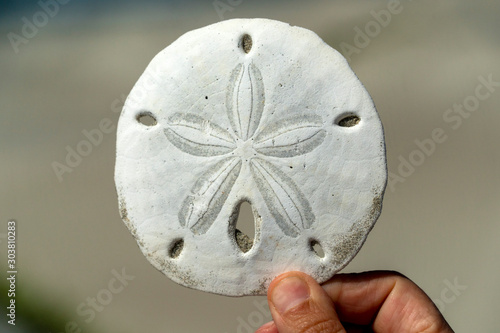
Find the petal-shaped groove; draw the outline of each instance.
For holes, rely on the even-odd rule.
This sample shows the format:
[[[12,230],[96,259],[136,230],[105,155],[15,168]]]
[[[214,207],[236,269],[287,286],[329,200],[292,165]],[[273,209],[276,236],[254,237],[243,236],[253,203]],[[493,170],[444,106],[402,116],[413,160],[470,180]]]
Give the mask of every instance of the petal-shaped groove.
[[[208,169],[206,173],[202,175],[192,188],[191,193],[184,201],[178,215],[179,221],[181,225],[189,228],[196,234],[204,234],[214,222],[219,214],[241,170],[242,163],[240,159],[232,157],[223,160]]]
[[[267,126],[256,136],[254,143],[254,149],[260,153],[268,156],[281,157],[291,157],[301,155],[310,152],[320,145],[324,140],[326,136],[326,131],[322,129],[322,122],[321,117],[314,115],[305,115],[278,121]]]
[[[226,105],[228,117],[232,127],[237,136],[245,141],[254,135],[260,123],[264,107],[265,99],[265,94],[262,76],[260,70],[252,63],[247,67],[241,64],[236,66],[231,74],[227,90],[226,99]]]
[[[168,125],[164,132],[170,142],[180,150],[189,154],[197,156],[215,156],[229,153],[235,149],[236,145],[232,136],[223,128],[203,118],[193,114],[188,114],[176,113],[169,118]]]
[[[314,221],[315,217],[308,201],[293,180],[272,164],[259,158],[253,158],[250,164],[253,177],[256,182],[257,186],[263,197],[270,212],[278,225],[286,235],[293,237],[297,237],[302,230],[310,227]]]

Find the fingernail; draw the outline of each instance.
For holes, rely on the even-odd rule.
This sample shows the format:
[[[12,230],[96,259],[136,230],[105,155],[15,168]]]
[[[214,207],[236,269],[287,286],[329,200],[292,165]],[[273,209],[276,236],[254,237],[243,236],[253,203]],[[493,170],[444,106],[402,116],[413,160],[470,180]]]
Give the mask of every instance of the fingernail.
[[[298,277],[287,277],[278,283],[278,285],[273,289],[272,294],[272,302],[278,311],[278,312],[282,314],[305,301],[310,297],[310,293],[309,288],[305,281]]]

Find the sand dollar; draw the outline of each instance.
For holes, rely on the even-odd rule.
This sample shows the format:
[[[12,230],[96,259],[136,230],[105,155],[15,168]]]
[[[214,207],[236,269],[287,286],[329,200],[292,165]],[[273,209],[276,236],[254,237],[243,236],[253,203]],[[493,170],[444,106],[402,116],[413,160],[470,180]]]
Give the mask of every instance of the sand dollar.
[[[119,119],[115,178],[122,219],[135,237],[143,253],[154,266],[173,280],[188,287],[225,295],[264,295],[268,285],[275,276],[286,271],[297,270],[308,273],[320,282],[325,281],[342,268],[355,256],[379,215],[387,177],[383,129],[372,100],[343,57],[311,31],[267,19],[235,19],[214,24],[185,34],[158,54],[151,62],[130,93]],[[251,239],[236,229],[236,220],[241,202],[251,203],[255,221],[255,238]]]

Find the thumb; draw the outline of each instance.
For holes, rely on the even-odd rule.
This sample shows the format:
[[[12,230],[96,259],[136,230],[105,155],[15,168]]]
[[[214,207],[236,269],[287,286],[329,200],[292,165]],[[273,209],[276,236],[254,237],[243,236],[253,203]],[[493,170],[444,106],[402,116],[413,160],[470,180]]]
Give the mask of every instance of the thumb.
[[[326,332],[340,333],[345,331],[336,314],[332,300],[315,280],[306,274],[301,272],[288,272],[279,276],[270,284],[268,292],[268,301],[272,316],[277,329],[281,333],[307,333]]]

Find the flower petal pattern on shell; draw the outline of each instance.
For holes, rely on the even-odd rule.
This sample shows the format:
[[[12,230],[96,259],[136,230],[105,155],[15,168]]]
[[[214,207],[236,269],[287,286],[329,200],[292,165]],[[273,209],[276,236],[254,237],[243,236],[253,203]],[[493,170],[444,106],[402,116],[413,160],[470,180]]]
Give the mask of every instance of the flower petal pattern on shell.
[[[265,155],[277,157],[291,157],[305,154],[312,151],[322,143],[326,137],[326,133],[322,128],[322,122],[321,117],[314,115],[305,115],[298,117],[290,118],[278,121],[267,126],[257,135],[254,141],[254,149],[258,152]]]
[[[251,171],[258,188],[264,199],[270,212],[283,232],[289,236],[296,237],[304,229],[309,228],[314,221],[315,217],[308,201],[293,180],[272,164],[259,158],[253,158],[250,163]]]
[[[224,129],[217,125],[194,114],[188,114],[176,113],[169,118],[168,122],[169,126],[164,131],[169,141],[179,149],[189,154],[197,156],[216,156],[229,153],[235,149],[236,145],[232,136]]]
[[[226,105],[228,117],[235,134],[241,139],[245,141],[254,135],[260,123],[265,103],[264,87],[261,73],[259,69],[252,63],[246,67],[242,64],[239,65],[232,71],[226,97]]]
[[[189,228],[196,234],[204,234],[210,227],[216,219],[228,197],[229,193],[240,173],[242,164],[241,160],[235,157],[231,157],[223,160],[214,165],[204,174],[198,180],[194,185],[190,193],[184,201],[179,212],[178,217],[181,225]]]
[[[179,223],[196,234],[205,234],[219,214],[240,174],[243,163],[249,163],[249,168],[258,189],[265,201],[270,213],[282,231],[288,236],[297,237],[303,229],[309,228],[315,220],[310,204],[295,182],[275,165],[265,160],[266,156],[286,158],[302,155],[311,152],[323,142],[326,136],[321,117],[316,115],[303,115],[274,122],[261,130],[259,127],[264,108],[265,98],[264,85],[260,70],[251,62],[249,65],[239,64],[232,71],[226,93],[226,110],[233,133],[230,133],[220,126],[194,114],[175,113],[168,120],[168,125],[164,132],[170,142],[183,152],[196,156],[210,157],[224,155],[229,156],[209,168],[195,183],[189,195],[185,198],[178,213]],[[247,158],[249,143],[252,150],[265,156]]]

